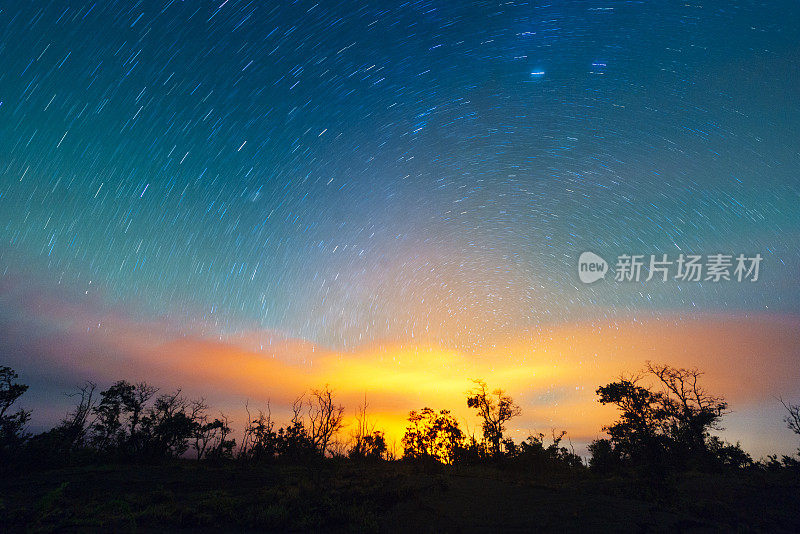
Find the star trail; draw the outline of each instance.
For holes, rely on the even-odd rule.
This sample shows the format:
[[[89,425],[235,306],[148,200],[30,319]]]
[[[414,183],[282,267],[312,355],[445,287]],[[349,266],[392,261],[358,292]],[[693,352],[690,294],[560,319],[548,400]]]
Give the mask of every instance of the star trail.
[[[351,351],[377,343],[433,346],[477,355],[503,341],[566,325],[651,319],[674,325],[705,314],[791,318],[800,314],[800,5],[796,2],[697,2],[349,1],[33,1],[0,6],[0,274],[7,287],[66,293],[75,301],[124,311],[138,321],[162,321],[181,331],[225,340],[243,336],[295,338],[330,350]],[[576,273],[578,255],[588,249],[610,261],[621,254],[762,254],[760,279],[753,283],[684,281],[581,284]],[[3,316],[17,314],[5,297]],[[85,327],[103,329],[103,317]]]

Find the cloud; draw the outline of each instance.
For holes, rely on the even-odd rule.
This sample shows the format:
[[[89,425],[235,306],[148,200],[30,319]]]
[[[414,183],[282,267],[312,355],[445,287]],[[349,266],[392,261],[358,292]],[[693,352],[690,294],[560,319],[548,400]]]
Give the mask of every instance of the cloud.
[[[537,332],[493,341],[480,350],[467,353],[431,345],[375,343],[349,351],[336,351],[274,332],[255,331],[222,338],[182,329],[165,318],[138,319],[95,300],[78,298],[7,281],[0,285],[0,341],[4,347],[3,364],[13,366],[32,386],[28,406],[52,419],[54,402],[66,402],[60,393],[88,378],[105,387],[116,379],[144,380],[166,389],[181,388],[188,396],[202,396],[241,422],[246,401],[256,408],[270,402],[279,418],[297,396],[308,389],[330,383],[351,414],[366,397],[378,426],[386,428],[394,439],[400,438],[406,412],[426,406],[450,409],[475,431],[478,423],[465,407],[464,394],[471,386],[470,378],[484,378],[491,387],[503,387],[522,404],[524,416],[513,422],[510,429],[515,438],[524,438],[528,432],[564,428],[577,440],[588,440],[600,435],[602,425],[614,419],[614,409],[598,405],[594,389],[625,372],[639,371],[647,360],[703,369],[710,389],[727,397],[734,409],[774,403],[779,394],[789,398],[800,386],[798,370],[800,323],[797,317],[768,315],[702,315],[557,325]],[[757,436],[744,436],[744,441],[758,445]],[[772,425],[781,424],[776,411]]]

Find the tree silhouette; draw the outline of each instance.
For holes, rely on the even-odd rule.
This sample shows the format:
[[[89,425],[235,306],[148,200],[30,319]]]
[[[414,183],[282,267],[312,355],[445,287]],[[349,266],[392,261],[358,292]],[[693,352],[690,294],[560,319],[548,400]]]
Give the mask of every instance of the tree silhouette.
[[[695,369],[674,368],[666,365],[660,365],[647,362],[647,371],[658,379],[663,386],[662,405],[670,427],[666,430],[672,439],[673,448],[684,457],[702,459],[709,453],[708,441],[710,436],[709,431],[722,429],[719,424],[729,405],[720,397],[711,395],[698,382],[703,373]]]
[[[698,382],[703,373],[695,369],[676,368],[648,362],[645,369],[646,375],[654,377],[662,388],[659,392],[640,384],[645,376],[624,377],[597,390],[601,404],[615,404],[621,411],[620,421],[603,428],[608,432],[615,453],[609,453],[606,443],[595,442],[592,450],[600,455],[594,465],[607,465],[614,462],[613,457],[635,464],[651,465],[668,463],[671,467],[682,467],[690,465],[697,467],[707,467],[715,463],[741,463],[746,461],[741,450],[736,446],[725,444],[709,434],[711,430],[719,429],[719,423],[729,406],[722,398],[708,393]]]
[[[98,451],[120,458],[154,460],[180,456],[187,451],[192,437],[196,438],[205,406],[202,401],[191,402],[182,396],[180,390],[155,397],[158,389],[145,383],[134,384],[119,380],[108,389],[100,393],[100,401],[93,409],[95,420],[91,427],[91,443]]]
[[[600,404],[614,404],[621,410],[620,420],[603,428],[610,436],[610,441],[621,458],[637,463],[648,461],[663,444],[659,438],[664,415],[662,403],[662,395],[639,385],[641,378],[637,376],[627,377],[622,376],[618,381],[597,388]],[[597,444],[597,451],[601,450],[602,444]]]
[[[25,426],[30,417],[30,412],[20,409],[13,413],[9,412],[11,408],[22,395],[27,391],[29,386],[15,382],[19,377],[10,367],[2,366],[0,370],[0,458],[5,466],[7,459],[17,452],[28,437],[25,431]]]
[[[325,456],[329,445],[333,437],[343,427],[343,419],[344,407],[333,402],[333,392],[326,383],[325,388],[312,390],[308,403],[309,429],[309,438],[321,456]]]
[[[40,465],[55,466],[71,462],[78,454],[85,456],[92,453],[89,441],[89,434],[92,427],[91,416],[96,403],[96,399],[94,394],[96,387],[94,383],[88,382],[68,397],[77,397],[78,401],[74,409],[67,413],[58,425],[51,429],[31,437],[26,443],[26,452],[28,457]]]
[[[88,382],[77,390],[79,391],[71,396],[78,397],[78,403],[73,411],[68,414],[62,421],[58,428],[62,433],[62,438],[65,443],[67,450],[72,450],[77,447],[82,447],[85,443],[86,438],[91,426],[89,419],[95,405],[95,396],[96,384],[92,382]]]
[[[180,456],[188,450],[190,439],[194,431],[196,424],[190,411],[190,402],[180,395],[180,389],[173,393],[160,395],[148,410],[141,422],[141,430],[137,435],[137,451],[143,454],[147,458],[157,459],[172,456]]]
[[[189,401],[178,391],[157,395],[158,389],[147,384],[118,381],[96,396],[96,386],[90,381],[76,391],[77,404],[55,428],[30,437],[23,429],[31,414],[21,409],[12,413],[13,406],[29,387],[17,382],[18,376],[10,367],[0,367],[0,452],[4,468],[17,458],[19,466],[34,464],[47,467],[98,461],[161,461],[186,456],[191,447],[194,458],[201,461],[237,459],[250,462],[284,461],[307,463],[331,456],[346,456],[352,459],[388,459],[386,438],[367,417],[367,401],[357,410],[349,450],[337,437],[342,431],[344,406],[336,403],[330,386],[299,395],[293,403],[291,420],[277,431],[269,407],[251,418],[249,406],[241,444],[235,455],[230,422],[224,414],[213,418],[204,399]],[[622,377],[597,389],[600,402],[620,408],[620,419],[604,427],[609,437],[591,442],[589,466],[595,471],[610,472],[635,466],[656,474],[666,469],[705,469],[759,467],[778,470],[800,464],[795,458],[771,456],[765,461],[755,462],[744,450],[713,435],[729,406],[723,399],[708,392],[700,383],[703,374],[696,369],[677,368],[648,362],[642,374]],[[475,387],[468,392],[467,403],[481,419],[483,442],[465,436],[450,411],[427,408],[410,412],[402,440],[404,459],[425,459],[446,464],[477,464],[503,457],[503,465],[550,473],[583,468],[582,459],[562,443],[566,432],[553,433],[549,446],[541,432],[518,444],[504,435],[508,421],[522,413],[518,405],[500,388],[490,392],[484,380],[474,380]],[[800,434],[800,407],[782,402],[787,410],[786,423],[793,432]]]
[[[452,464],[463,444],[464,436],[455,418],[451,415],[449,410],[441,410],[438,414],[430,408],[426,407],[419,411],[411,411],[408,420],[410,424],[406,429],[402,441],[404,448],[404,457],[412,459],[430,459],[447,464]]]
[[[481,420],[483,435],[488,447],[491,456],[498,457],[501,453],[500,445],[502,441],[506,423],[513,418],[521,415],[521,408],[501,389],[496,389],[489,394],[487,385],[482,379],[472,380],[477,385],[468,393],[467,406],[475,409]]]
[[[787,414],[784,419],[789,429],[796,434],[800,435],[800,404],[795,405],[793,404],[788,404],[781,399],[780,401],[784,407],[787,411]]]
[[[134,455],[140,452],[142,447],[140,432],[140,425],[146,404],[158,389],[145,383],[133,384],[123,380],[117,382],[106,390],[101,392],[99,404],[93,408],[96,418],[92,428],[93,434],[93,443],[98,450],[108,452],[115,451],[122,454]]]
[[[784,417],[784,421],[789,429],[796,434],[800,436],[800,404],[790,404],[785,402],[781,399],[780,401],[787,411],[787,415]],[[798,449],[798,459],[792,458],[784,455],[783,463],[787,466],[800,466],[800,446]]]
[[[232,458],[235,441],[227,439],[232,431],[227,417],[223,414],[212,420],[206,412],[208,408],[202,399],[192,403],[190,417],[193,421],[192,440],[192,447],[195,451],[197,460],[205,458],[219,460],[225,458]]]

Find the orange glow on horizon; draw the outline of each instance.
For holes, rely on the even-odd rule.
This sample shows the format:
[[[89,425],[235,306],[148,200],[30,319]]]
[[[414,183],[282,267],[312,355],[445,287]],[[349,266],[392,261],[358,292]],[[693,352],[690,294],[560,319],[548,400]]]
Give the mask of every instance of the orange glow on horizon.
[[[614,409],[597,404],[594,390],[623,373],[639,371],[647,360],[703,369],[708,387],[726,396],[734,408],[739,404],[758,401],[776,392],[789,391],[798,383],[797,370],[790,365],[800,330],[800,322],[795,320],[751,319],[731,317],[706,317],[678,323],[655,320],[604,325],[565,325],[469,354],[451,349],[401,344],[373,345],[346,353],[305,346],[304,363],[297,363],[296,343],[276,344],[268,351],[252,351],[227,342],[182,339],[155,346],[147,353],[147,369],[158,368],[158,375],[201,392],[211,388],[228,398],[250,399],[254,406],[271,400],[273,410],[281,414],[301,392],[329,383],[350,415],[367,395],[372,420],[392,439],[399,442],[409,410],[425,407],[450,409],[470,431],[480,434],[477,421],[465,405],[465,392],[472,387],[471,379],[483,378],[491,388],[502,387],[523,406],[523,416],[512,422],[510,430],[517,439],[524,439],[531,431],[549,433],[551,428],[566,429],[574,439],[592,439],[602,434],[601,427],[613,419]],[[761,348],[760,357],[752,356]]]
[[[269,402],[279,425],[285,424],[292,400],[309,389],[330,384],[349,418],[367,397],[371,420],[399,445],[408,411],[424,408],[449,409],[469,432],[480,433],[476,417],[466,407],[465,398],[474,378],[484,379],[491,388],[504,388],[521,406],[524,414],[510,423],[509,433],[518,441],[534,431],[548,434],[552,428],[567,430],[572,439],[588,441],[602,435],[602,426],[614,420],[614,409],[597,404],[595,390],[624,373],[640,371],[647,360],[685,367],[697,367],[706,372],[705,383],[713,391],[726,397],[734,411],[796,394],[800,386],[797,340],[800,336],[800,318],[765,315],[752,316],[713,315],[557,325],[488,342],[469,351],[427,343],[379,342],[350,351],[330,350],[307,341],[288,339],[265,331],[225,340],[183,336],[155,322],[141,323],[122,317],[105,318],[102,330],[87,330],[83,323],[97,324],[97,318],[71,315],[66,327],[31,342],[41,359],[36,365],[69,371],[80,380],[91,379],[104,386],[114,380],[147,381],[166,390],[180,387],[188,397],[205,397],[215,410],[228,413],[239,431],[246,401],[255,410]]]

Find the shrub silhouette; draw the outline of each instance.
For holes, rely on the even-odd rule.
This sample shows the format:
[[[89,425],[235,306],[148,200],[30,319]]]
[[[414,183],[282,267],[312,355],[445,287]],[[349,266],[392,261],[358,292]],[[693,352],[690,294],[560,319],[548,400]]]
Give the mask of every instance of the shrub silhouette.
[[[293,416],[290,425],[280,429],[277,434],[277,454],[282,457],[294,460],[307,460],[312,458],[318,456],[319,451],[310,431],[306,426],[302,412],[303,406],[303,397],[299,397],[293,406]]]
[[[374,431],[373,433],[363,436],[359,442],[348,451],[348,458],[355,459],[361,458],[371,460],[379,460],[384,458],[387,453],[387,446],[384,432],[379,431]]]
[[[589,463],[590,469],[605,474],[619,470],[622,465],[621,451],[608,439],[602,438],[593,441],[589,444],[588,449],[590,454]]]
[[[355,427],[352,434],[352,444],[347,454],[350,459],[355,460],[359,459],[376,460],[384,459],[387,455],[387,445],[384,433],[375,429],[375,424],[371,423],[367,415],[367,411],[368,405],[365,398],[363,405],[357,411],[355,417]]]
[[[250,413],[249,406],[245,406],[247,414],[247,422],[245,427],[241,444],[237,454],[238,459],[246,461],[253,461],[257,462],[272,459],[277,455],[278,449],[277,434],[274,429],[274,423],[271,417],[271,412],[269,402],[267,405],[267,412],[259,411],[257,417],[253,418]]]
[[[279,457],[296,460],[307,460],[313,458],[325,457],[335,435],[342,429],[344,408],[333,400],[333,392],[327,384],[323,389],[313,389],[308,397],[304,394],[294,400],[292,407],[292,417],[289,424],[276,430],[268,403],[266,414],[259,410],[258,417],[252,418],[247,407],[248,419],[237,457],[242,460],[256,462],[273,460]]]
[[[580,469],[584,467],[582,459],[573,450],[561,445],[567,431],[562,431],[557,435],[553,430],[551,443],[545,447],[545,436],[542,432],[531,436],[517,446],[509,439],[507,445],[507,453],[514,465],[522,466],[530,470],[540,472],[565,471],[569,470]]]

